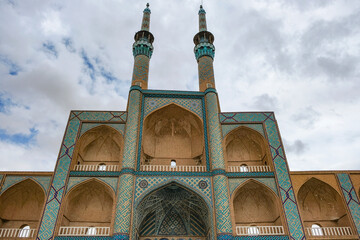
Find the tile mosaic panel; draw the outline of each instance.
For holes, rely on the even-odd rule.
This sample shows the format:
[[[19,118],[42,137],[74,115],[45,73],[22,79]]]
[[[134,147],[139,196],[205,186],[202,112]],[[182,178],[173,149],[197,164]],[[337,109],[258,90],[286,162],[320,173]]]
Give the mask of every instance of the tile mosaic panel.
[[[232,195],[237,188],[237,187],[241,185],[245,182],[249,180],[252,180],[257,181],[263,184],[273,190],[275,194],[278,194],[275,179],[273,178],[236,178],[231,178],[227,181],[229,181],[229,187],[230,195]]]
[[[219,122],[218,107],[218,103],[216,93],[211,92],[206,95],[206,104],[207,118],[209,137],[210,158],[211,158],[212,169],[224,169],[225,167],[223,148],[222,146],[221,127]]]
[[[349,209],[353,219],[359,235],[360,235],[360,203],[358,198],[354,187],[350,179],[348,174],[344,173],[340,173],[342,174],[337,174],[338,179],[340,183],[343,194],[346,200],[347,205]]]
[[[229,198],[229,194],[227,182],[227,178],[222,175],[218,175],[213,178],[214,183],[214,197],[216,216],[217,233],[232,233],[232,227],[230,213]]]
[[[71,114],[70,121],[74,118],[76,118],[80,121],[98,121],[105,122],[103,121],[110,122],[126,122],[127,116],[127,112],[123,111],[72,111]]]
[[[81,183],[90,179],[96,179],[103,182],[109,186],[113,189],[113,190],[115,194],[117,189],[118,178],[116,177],[99,177],[95,178],[89,177],[70,177],[67,185],[67,189],[66,192],[69,192],[72,188]]]
[[[145,100],[145,106],[144,115],[145,117],[151,113],[152,112],[164,106],[174,103],[185,108],[186,109],[194,113],[202,119],[202,104],[201,99],[196,99],[176,98],[166,98],[146,97]]]
[[[81,129],[80,136],[84,134],[87,131],[98,126],[103,125],[111,127],[115,129],[123,135],[124,135],[125,124],[115,123],[83,123],[81,127]]]
[[[5,179],[3,186],[0,193],[2,193],[6,191],[7,189],[16,184],[23,181],[24,180],[29,179],[33,180],[39,184],[43,189],[46,193],[48,191],[51,179],[51,176],[7,176]]]
[[[250,128],[260,133],[264,138],[265,136],[263,126],[261,123],[259,124],[231,124],[221,125],[222,129],[223,138],[225,138],[228,133],[237,128],[242,126]]]
[[[127,121],[127,125],[125,133],[124,150],[123,164],[123,168],[130,168],[134,169],[136,164],[136,150],[138,139],[139,120],[140,114],[140,108],[141,94],[138,90],[134,90],[130,92],[129,101],[129,105],[128,109],[129,109]]]
[[[119,233],[123,234],[124,233],[129,234],[130,229],[131,209],[132,204],[133,190],[134,176],[130,174],[123,174],[125,175],[121,175],[119,182],[119,186],[116,207],[116,209],[114,225],[114,233]]]
[[[264,122],[268,120],[269,119],[275,122],[275,118],[273,112],[224,112],[219,114],[220,122],[223,123],[232,123],[251,122]]]

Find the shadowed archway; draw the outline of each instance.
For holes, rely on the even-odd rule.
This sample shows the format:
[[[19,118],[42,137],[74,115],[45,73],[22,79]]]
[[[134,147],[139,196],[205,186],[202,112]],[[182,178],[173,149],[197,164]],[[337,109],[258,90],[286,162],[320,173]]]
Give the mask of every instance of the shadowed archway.
[[[138,238],[145,239],[148,237],[169,237],[173,236],[180,237],[195,237],[204,238],[209,234],[210,226],[210,216],[209,211],[205,202],[199,195],[176,183],[170,183],[150,193],[142,199],[136,209],[136,215],[135,224]]]

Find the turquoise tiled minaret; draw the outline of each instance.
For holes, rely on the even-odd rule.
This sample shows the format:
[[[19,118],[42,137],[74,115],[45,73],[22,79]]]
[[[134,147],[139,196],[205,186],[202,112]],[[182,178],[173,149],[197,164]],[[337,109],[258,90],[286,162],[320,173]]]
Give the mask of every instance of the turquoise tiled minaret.
[[[211,33],[207,31],[206,17],[206,13],[202,6],[200,6],[199,15],[199,32],[195,35],[194,40],[195,46],[194,50],[195,56],[198,62],[199,80],[199,85],[200,91],[205,91],[205,100],[206,116],[209,133],[209,139],[210,159],[212,172],[214,173],[213,184],[214,192],[215,214],[217,230],[217,239],[232,239],[232,226],[230,212],[229,198],[228,181],[225,175],[225,164],[222,143],[221,125],[219,119],[219,107],[217,94],[215,88],[215,84],[213,66],[213,60],[215,51],[215,47],[213,45],[214,37]]]
[[[151,32],[149,32],[150,22],[150,16],[151,12],[149,8],[149,4],[147,4],[143,12],[143,17],[142,21],[141,30],[136,33],[134,37],[135,41],[133,45],[134,64],[132,80],[132,86],[135,85],[139,86],[143,89],[147,89],[148,85],[149,62],[153,52],[153,48],[152,44],[154,40],[154,38]]]
[[[132,84],[129,95],[127,112],[128,114],[126,128],[125,132],[124,151],[122,167],[124,174],[120,175],[119,184],[114,225],[114,239],[130,239],[131,213],[134,189],[133,185],[135,180],[134,171],[136,167],[136,151],[137,143],[139,140],[138,136],[139,122],[141,110],[141,97],[142,99],[141,89],[147,89],[149,62],[153,50],[152,43],[154,39],[153,35],[149,32],[150,14],[149,4],[146,5],[148,6],[144,9],[141,30],[135,34],[135,42],[133,45],[133,53],[135,57]]]
[[[194,51],[198,63],[199,81],[199,87],[200,91],[204,91],[209,88],[215,88],[215,83],[213,67],[213,60],[215,52],[215,48],[213,44],[214,38],[213,34],[207,31],[206,17],[206,13],[201,4],[199,12],[199,32],[195,35],[193,40],[195,44]]]

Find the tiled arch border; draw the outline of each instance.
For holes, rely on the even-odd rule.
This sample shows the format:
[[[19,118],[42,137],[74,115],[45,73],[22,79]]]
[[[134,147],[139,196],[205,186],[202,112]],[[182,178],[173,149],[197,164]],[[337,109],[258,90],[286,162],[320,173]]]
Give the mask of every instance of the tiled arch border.
[[[48,240],[54,238],[54,230],[58,219],[58,215],[65,192],[70,171],[70,165],[76,141],[80,134],[81,126],[82,122],[109,123],[118,123],[122,124],[126,122],[127,112],[121,111],[71,111],[58,157],[54,173],[51,182],[50,190],[47,195],[47,198],[43,213],[41,217],[37,240]]]
[[[280,194],[283,208],[284,210],[286,219],[290,234],[290,239],[299,240],[306,239],[305,236],[304,228],[301,221],[299,210],[296,200],[289,173],[289,169],[287,163],[283,145],[280,136],[276,120],[273,112],[224,112],[219,114],[220,124],[262,123],[264,127],[266,138],[269,144],[272,156],[272,158],[275,170],[275,176]]]

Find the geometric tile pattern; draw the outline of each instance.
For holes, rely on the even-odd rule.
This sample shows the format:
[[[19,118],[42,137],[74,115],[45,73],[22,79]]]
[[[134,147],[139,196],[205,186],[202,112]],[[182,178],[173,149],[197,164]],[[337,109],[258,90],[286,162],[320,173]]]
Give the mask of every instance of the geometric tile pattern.
[[[131,174],[125,174],[120,176],[119,185],[117,200],[115,217],[114,226],[114,233],[123,234],[129,234],[130,226],[131,212],[132,200],[133,190],[134,176]]]
[[[111,240],[114,239],[110,236],[58,236],[53,240]]]
[[[207,119],[209,135],[210,149],[210,155],[212,167],[212,170],[217,169],[224,169],[225,167],[224,157],[222,145],[222,141],[221,128],[219,121],[218,108],[218,103],[216,94],[212,92],[206,93],[206,105]]]
[[[208,207],[212,209],[212,199],[211,182],[211,178],[201,177],[163,177],[157,176],[159,177],[137,177],[135,184],[135,200],[134,207],[149,193],[156,189],[166,185],[172,182],[176,182],[190,189],[200,195],[205,201],[208,205]],[[146,180],[148,182],[148,186],[145,188],[141,188],[139,185],[142,180]],[[207,186],[204,190],[199,187],[199,181],[203,181],[207,183]]]
[[[141,93],[137,90],[131,91],[129,96],[128,109],[127,124],[125,132],[124,151],[123,164],[123,168],[130,168],[134,169],[136,162],[136,149],[138,137],[138,130],[140,110],[140,105]]]
[[[360,203],[358,198],[354,187],[348,174],[344,173],[339,173],[341,174],[337,174],[338,180],[339,180],[342,191],[343,194],[346,200],[347,205],[349,209],[353,219],[359,235],[360,235]]]
[[[220,123],[232,123],[236,124],[254,122],[262,122],[264,125],[266,134],[270,148],[273,162],[275,169],[275,173],[278,183],[283,207],[289,228],[291,239],[305,239],[304,230],[300,218],[299,212],[290,178],[283,146],[280,140],[280,136],[277,127],[276,121],[273,112],[242,113],[219,113]]]
[[[4,183],[0,193],[2,193],[8,189],[10,187],[24,180],[29,179],[33,180],[39,184],[43,189],[46,194],[48,191],[51,179],[51,176],[7,176]]]
[[[222,175],[218,175],[213,178],[214,184],[214,197],[216,216],[217,229],[217,233],[232,233],[232,227],[230,214],[229,199],[229,194],[227,182],[227,178]]]
[[[67,127],[65,131],[64,139],[61,146],[57,161],[57,164],[55,168],[53,181],[52,181],[49,193],[41,220],[38,233],[37,240],[45,240],[52,239],[60,208],[62,199],[65,193],[65,188],[70,168],[71,161],[76,141],[80,131],[81,122],[86,121],[113,122],[125,122],[127,116],[126,112],[120,111],[71,111]]]
[[[111,177],[113,178],[107,177],[99,177],[95,178],[87,177],[70,177],[68,182],[66,192],[69,192],[72,188],[80,183],[81,183],[90,179],[94,179],[102,181],[112,188],[112,189],[116,195],[116,191],[118,180],[118,178],[116,177]]]
[[[237,188],[245,182],[249,180],[257,181],[265,185],[271,189],[276,194],[278,194],[277,191],[276,183],[274,178],[235,178],[231,178],[227,181],[229,181],[229,185],[230,195],[232,195]]]
[[[111,127],[115,129],[123,135],[124,135],[125,124],[117,123],[84,123],[81,125],[81,129],[80,136],[82,135],[87,131],[93,128],[98,126],[103,125]]]
[[[198,63],[199,81],[199,82],[202,86],[203,83],[210,83],[212,84],[212,88],[215,88],[214,84],[215,82],[214,77],[213,64],[213,60],[212,58],[208,56],[203,56],[205,57],[200,57]]]
[[[195,99],[175,98],[164,98],[146,97],[145,100],[145,108],[144,115],[145,117],[149,114],[155,110],[167,105],[171,103],[174,103],[181,106],[190,111],[194,113],[202,119],[202,106],[201,99]]]
[[[132,80],[133,84],[136,81],[144,81],[147,85],[148,78],[149,64],[150,58],[144,55],[137,55],[134,60],[134,64]]]
[[[237,240],[287,240],[290,238],[287,236],[236,236],[232,239]]]
[[[258,132],[264,137],[265,137],[263,126],[261,123],[255,123],[253,124],[226,124],[222,125],[222,129],[223,137],[224,139],[228,133],[234,129],[240,127],[240,126],[244,126],[252,129]]]

